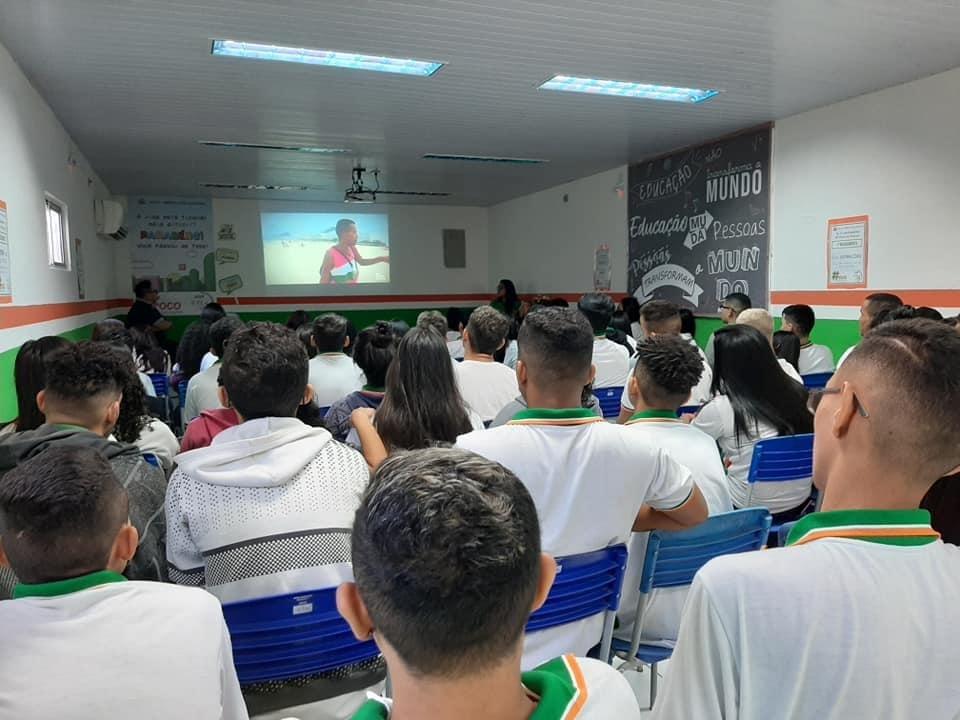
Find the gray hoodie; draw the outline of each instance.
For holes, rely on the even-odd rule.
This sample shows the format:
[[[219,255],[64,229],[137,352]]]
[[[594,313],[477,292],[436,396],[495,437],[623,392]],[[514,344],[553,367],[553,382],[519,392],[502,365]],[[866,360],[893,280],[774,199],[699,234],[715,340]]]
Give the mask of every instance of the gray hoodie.
[[[130,507],[130,519],[140,535],[140,543],[136,554],[124,573],[129,579],[167,581],[165,555],[166,527],[164,512],[166,481],[163,471],[145,462],[138,447],[108,440],[90,431],[73,426],[55,425],[43,425],[39,429],[0,436],[0,477],[23,461],[40,454],[48,447],[78,446],[94,449],[109,462],[118,479],[128,492]]]

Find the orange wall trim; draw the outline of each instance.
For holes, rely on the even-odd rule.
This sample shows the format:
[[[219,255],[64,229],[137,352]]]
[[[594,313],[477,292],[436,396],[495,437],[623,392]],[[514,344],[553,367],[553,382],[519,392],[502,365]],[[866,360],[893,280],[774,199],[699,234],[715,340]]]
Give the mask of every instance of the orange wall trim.
[[[129,299],[119,297],[118,299],[81,301],[46,304],[42,305],[8,306],[0,309],[0,329],[6,329],[82,315],[99,311],[123,308],[127,308],[133,302]]]
[[[960,290],[930,289],[903,289],[883,290],[874,288],[868,289],[800,291],[772,291],[771,296],[771,304],[778,305],[805,304],[813,306],[859,307],[868,295],[878,292],[890,292],[899,296],[905,303],[915,306],[928,306],[936,308],[951,308],[960,307]]]

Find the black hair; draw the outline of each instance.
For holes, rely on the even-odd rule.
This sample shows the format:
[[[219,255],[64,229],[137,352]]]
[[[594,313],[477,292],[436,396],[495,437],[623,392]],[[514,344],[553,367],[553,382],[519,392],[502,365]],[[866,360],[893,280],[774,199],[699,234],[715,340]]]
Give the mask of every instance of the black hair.
[[[871,321],[870,326],[871,331],[884,324],[892,321],[901,320],[909,320],[917,317],[915,309],[907,304],[894,307],[885,307],[874,314]]]
[[[641,307],[640,314],[642,322],[654,332],[662,334],[676,334],[681,332],[682,324],[679,306],[671,302],[660,300],[650,300]]]
[[[134,341],[134,351],[143,368],[144,372],[161,374],[168,372],[167,361],[168,357],[153,333],[137,327],[130,327],[128,329]]]
[[[512,280],[506,279],[501,279],[498,283],[498,287],[502,286],[504,290],[504,297],[503,302],[505,314],[514,317],[518,312],[520,308],[520,300],[515,285]]]
[[[780,436],[810,433],[813,428],[813,418],[807,407],[807,392],[804,387],[787,376],[777,361],[767,338],[759,330],[747,325],[737,324],[722,327],[715,332],[715,360],[712,392],[716,395],[725,394],[733,407],[735,432],[738,442],[758,436],[758,424],[762,422],[774,427]]]
[[[926,306],[923,306],[915,308],[915,317],[919,319],[927,319],[939,322],[945,321],[943,315],[936,309]]]
[[[117,380],[120,385],[121,397],[118,417],[112,433],[117,440],[134,445],[149,422],[147,403],[147,395],[132,357],[125,345],[108,343],[114,350]]]
[[[582,385],[589,374],[593,356],[594,340],[593,331],[584,314],[574,308],[536,307],[528,314],[520,330],[518,341],[518,359],[527,366],[532,382],[542,387],[558,382],[577,381]]]
[[[310,322],[309,314],[304,310],[298,309],[289,316],[285,323],[285,327],[291,330],[296,330],[302,325]]]
[[[333,313],[326,313],[317,317],[313,323],[314,342],[319,353],[340,353],[344,347],[347,335],[347,320],[343,316]]]
[[[224,356],[226,348],[233,334],[244,327],[245,323],[237,317],[229,315],[217,321],[211,326],[209,334],[210,340],[210,348],[217,357],[222,360]]]
[[[384,399],[376,413],[376,428],[386,447],[391,450],[418,449],[440,442],[453,443],[457,437],[473,429],[454,375],[453,365],[445,341],[432,330],[414,327],[400,342],[386,375]]]
[[[960,315],[948,318],[944,321],[950,326],[955,328],[960,327]]]
[[[696,334],[696,319],[694,313],[690,310],[686,308],[680,308],[679,312],[681,320],[681,333],[686,334],[694,338]]]
[[[362,330],[358,336],[354,353],[354,362],[363,371],[369,387],[380,388],[385,386],[387,372],[396,354],[397,344],[391,325],[384,321],[379,321],[375,325]]]
[[[446,316],[448,331],[460,332],[461,328],[461,325],[465,325],[465,320],[463,311],[459,308],[451,307],[447,310]]]
[[[724,297],[724,301],[733,304],[736,311],[741,312],[744,310],[752,308],[752,303],[750,299],[746,294],[738,292],[731,293]]]
[[[338,220],[336,226],[335,231],[339,239],[343,232],[347,230],[352,226],[356,226],[356,222],[354,220],[345,218]]]
[[[205,355],[211,348],[210,330],[212,326],[202,321],[198,321],[191,324],[184,332],[177,346],[177,360],[183,380],[188,380],[199,372]]]
[[[791,332],[781,330],[775,332],[773,336],[773,344],[775,355],[779,358],[783,359],[790,363],[793,367],[799,371],[799,360],[801,348],[801,344],[797,335]]]
[[[796,304],[785,307],[782,313],[782,317],[795,326],[799,335],[805,338],[809,337],[815,325],[815,315],[814,311],[809,305],[801,304]]]
[[[878,311],[884,307],[888,307],[892,308],[901,306],[904,304],[902,299],[896,294],[880,292],[871,294],[865,297],[865,301],[869,302],[874,312]]]
[[[310,360],[319,353],[313,343],[314,330],[311,324],[305,324],[296,329],[297,336],[303,345]]]
[[[122,321],[116,318],[107,318],[95,324],[91,333],[91,340],[96,341],[107,339],[108,335],[111,339],[119,333],[120,329],[126,330],[126,327]],[[132,337],[128,331],[126,336],[130,338],[128,346],[131,350],[134,348]]]
[[[409,324],[405,321],[401,319],[395,319],[388,321],[398,341],[404,337],[411,329]]]
[[[631,321],[625,311],[616,311],[612,316],[609,327],[614,329],[628,336],[632,335]]]
[[[475,353],[493,355],[505,341],[510,327],[510,318],[489,306],[482,306],[477,308],[471,313],[466,330],[469,336],[470,349]]]
[[[614,310],[614,304],[611,298],[607,295],[599,293],[589,293],[582,296],[578,303],[578,309],[588,320],[595,336],[603,335],[611,320]]]
[[[621,306],[623,310],[627,315],[631,323],[639,322],[640,318],[640,311],[641,307],[638,299],[633,296],[626,296],[621,301]]]
[[[14,381],[17,397],[18,416],[14,422],[17,432],[36,429],[45,423],[45,418],[37,406],[36,397],[40,390],[46,388],[46,360],[55,352],[69,346],[71,342],[59,336],[45,336],[38,339],[25,342],[18,351],[14,364]]]
[[[22,583],[35,584],[68,579],[106,569],[117,533],[128,520],[128,501],[126,492],[114,474],[109,463],[95,450],[82,447],[52,445],[37,455],[26,460],[7,473],[0,484],[0,529],[5,553],[15,574]]]
[[[388,457],[367,486],[353,524],[351,539],[353,572],[360,595],[379,634],[387,640],[410,670],[419,676],[458,676],[500,664],[504,658],[518,650],[539,581],[541,545],[537,509],[528,491],[512,472],[499,464],[462,450],[437,448]]]
[[[255,322],[234,332],[226,346],[220,371],[220,379],[232,405],[244,420],[267,417],[294,417],[302,401],[308,380],[308,358],[305,350],[293,331],[273,323]]]
[[[675,335],[656,335],[645,339],[638,344],[635,375],[646,403],[654,405],[655,409],[675,410],[684,404],[703,375],[703,361],[697,349],[686,340]]]
[[[353,322],[348,317],[347,322],[347,338],[349,338],[349,343],[342,349],[343,353],[349,356],[352,356],[354,352],[354,347],[358,334],[358,330]]]
[[[114,346],[104,342],[82,341],[75,344],[70,344],[48,355],[45,362],[46,384],[45,389],[48,396],[74,406],[82,405],[93,399],[106,394],[120,395],[126,383],[124,369]]]
[[[200,316],[200,321],[208,325],[211,325],[218,320],[226,316],[226,312],[221,304],[216,302],[210,302],[205,305],[201,311]]]
[[[152,281],[148,279],[143,279],[134,284],[134,291],[136,298],[141,299],[148,293],[153,290]]]

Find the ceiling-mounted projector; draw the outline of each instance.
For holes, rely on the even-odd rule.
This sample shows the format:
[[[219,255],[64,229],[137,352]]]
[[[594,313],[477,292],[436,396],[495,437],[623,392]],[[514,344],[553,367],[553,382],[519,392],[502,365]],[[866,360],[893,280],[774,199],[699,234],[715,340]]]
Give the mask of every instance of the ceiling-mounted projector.
[[[354,203],[371,204],[377,202],[377,195],[386,195],[416,197],[448,197],[451,193],[443,192],[426,192],[407,190],[389,190],[381,189],[379,179],[380,169],[371,170],[374,178],[374,187],[368,187],[363,182],[363,175],[367,169],[362,167],[354,167],[352,173],[353,181],[351,187],[344,192],[344,203]]]

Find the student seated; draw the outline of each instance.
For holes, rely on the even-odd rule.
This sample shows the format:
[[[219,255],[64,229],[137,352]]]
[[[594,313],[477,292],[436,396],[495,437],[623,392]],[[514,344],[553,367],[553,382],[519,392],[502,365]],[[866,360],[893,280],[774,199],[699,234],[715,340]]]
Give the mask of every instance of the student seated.
[[[651,447],[659,447],[690,471],[706,502],[710,516],[732,511],[733,507],[724,467],[715,441],[700,430],[680,420],[676,414],[703,372],[703,360],[695,347],[679,337],[667,335],[650,336],[639,344],[637,367],[627,386],[636,412],[627,423],[634,437]],[[649,641],[672,641],[676,639],[687,587],[658,589],[652,592],[647,603],[641,637]],[[648,533],[634,533],[629,545],[629,565],[625,576],[618,617],[617,636],[630,640],[639,596],[638,590],[647,543]]]
[[[127,582],[122,573],[138,547],[138,532],[129,520],[129,498],[106,460],[95,450],[62,444],[27,460],[4,476],[0,489],[0,564],[11,567],[20,580],[11,601],[0,602],[0,626],[3,630],[3,651],[0,655],[0,714],[9,718],[67,718],[79,720],[125,717],[141,717],[239,720],[248,718],[233,664],[230,639],[217,601],[205,593],[155,582]]]
[[[166,527],[163,509],[166,480],[162,469],[148,464],[136,446],[115,442],[108,439],[117,426],[120,415],[123,388],[132,380],[127,360],[108,344],[86,341],[66,346],[50,355],[45,362],[46,386],[36,396],[37,406],[45,418],[45,423],[35,430],[0,437],[0,477],[23,461],[57,447],[83,447],[95,450],[106,459],[130,497],[130,518],[139,535],[139,548],[125,571],[132,580],[166,580],[164,543]]]
[[[777,362],[766,338],[756,328],[734,323],[715,332],[714,398],[693,418],[692,425],[717,440],[727,468],[730,492],[735,507],[764,506],[773,514],[775,524],[795,520],[805,508],[811,492],[811,479],[751,484],[747,483],[755,443],[761,439],[812,432],[812,419],[806,405],[807,393],[803,386],[788,377]]]
[[[865,338],[869,333],[877,316],[883,312],[893,310],[905,305],[899,296],[889,293],[872,293],[866,297],[861,305],[858,326],[861,338]],[[853,346],[845,351],[837,363],[838,370],[857,346]]]
[[[773,346],[776,357],[789,363],[793,368],[799,372],[799,362],[801,351],[801,344],[796,335],[791,332],[780,330],[773,333]]]
[[[713,373],[705,355],[691,335],[683,338],[682,327],[682,317],[679,306],[668,301],[652,300],[644,304],[640,311],[640,320],[642,336],[648,338],[663,336],[682,337],[697,353],[701,359],[702,371],[699,379],[682,405],[687,406],[699,406],[709,401],[712,396],[712,387]],[[618,422],[622,424],[630,420],[635,410],[629,391],[629,381],[633,374],[632,366],[623,384],[624,388],[621,398],[621,408]]]
[[[138,356],[135,347],[133,331],[127,329],[123,322],[114,318],[109,318],[94,324],[90,339],[95,342],[106,341],[118,346],[122,344],[128,349],[135,363],[137,363]],[[155,386],[149,375],[138,368],[138,375],[146,395],[150,398],[157,398]],[[157,400],[148,401],[158,413],[163,401]]]
[[[211,326],[217,321],[226,316],[225,309],[218,303],[212,302],[205,305],[201,310],[199,320],[192,323],[183,333],[177,346],[176,363],[181,381],[187,381],[205,368],[204,363],[211,350],[211,345],[209,333]]]
[[[462,333],[465,327],[463,313],[459,308],[452,307],[448,309],[446,316],[447,324],[446,340],[449,353],[454,360],[462,360],[464,356],[464,349],[462,339]]]
[[[244,322],[235,316],[226,316],[212,324],[209,331],[210,349],[217,359],[210,367],[194,375],[188,383],[183,412],[183,423],[188,424],[204,412],[221,409],[218,378],[221,366],[220,360],[223,356],[230,337],[238,330],[244,327]]]
[[[226,347],[221,368],[221,403],[234,409],[242,423],[217,435],[210,446],[178,455],[178,467],[170,480],[166,498],[168,525],[167,554],[171,580],[179,584],[203,586],[225,603],[335,586],[350,575],[349,538],[353,515],[370,475],[361,454],[334,440],[326,429],[308,426],[295,417],[300,406],[311,402],[307,354],[293,331],[271,323],[253,323],[235,333]]]
[[[590,293],[581,297],[578,303],[578,308],[591,325],[594,338],[592,362],[595,369],[594,388],[602,388],[622,386],[630,368],[630,350],[625,346],[607,338],[606,331],[610,324],[614,311],[614,303],[608,295],[597,293]]]
[[[807,305],[797,304],[786,307],[782,312],[782,330],[793,333],[801,343],[798,367],[801,375],[834,372],[835,366],[833,354],[829,347],[812,343],[810,336],[815,325],[815,314],[812,308]]]
[[[432,449],[398,455],[384,462],[371,483],[356,514],[352,544],[355,582],[340,586],[337,605],[359,640],[374,637],[387,661],[393,687],[392,699],[370,699],[354,719],[433,718],[524,720],[530,719],[629,720],[641,717],[635,696],[623,676],[603,662],[566,655],[528,672],[520,673],[524,627],[530,614],[544,603],[557,570],[553,558],[542,553],[537,511],[529,493],[509,470],[472,454],[448,449]]]
[[[309,363],[309,383],[314,389],[314,398],[319,407],[327,407],[367,384],[366,379],[351,357],[343,353],[347,340],[347,319],[331,312],[317,316],[313,324],[313,341],[318,353]]]
[[[960,424],[960,337],[939,322],[916,320],[890,323],[870,332],[824,389],[811,395],[816,429],[814,480],[823,495],[822,512],[804,517],[791,530],[787,548],[716,558],[698,572],[687,600],[679,639],[654,718],[684,718],[955,718],[960,716],[960,696],[951,669],[960,665],[960,610],[954,600],[960,593],[960,548],[944,544],[930,525],[930,514],[917,506],[936,479],[957,471],[960,461],[956,432]]]
[[[45,420],[36,403],[36,396],[46,385],[45,361],[54,352],[70,345],[70,341],[58,336],[47,336],[34,340],[29,340],[22,344],[17,353],[14,363],[14,383],[17,399],[17,417],[0,430],[0,437],[13,433],[36,429],[42,425]]]
[[[737,316],[736,324],[747,325],[755,328],[767,339],[770,349],[784,373],[798,383],[803,384],[803,380],[797,368],[792,365],[788,360],[777,357],[774,348],[774,324],[773,319],[769,312],[763,309],[751,308],[744,311]]]
[[[735,324],[739,315],[744,311],[752,308],[752,302],[748,295],[738,292],[727,294],[724,299],[719,309],[719,317],[724,326],[728,325]],[[715,333],[709,337],[705,351],[705,355],[711,367],[714,367],[715,357],[714,349],[715,339]]]
[[[537,308],[528,313],[520,332],[517,374],[528,408],[503,427],[467,434],[457,439],[457,446],[503,464],[518,476],[533,496],[541,522],[543,548],[556,557],[592,551],[629,540],[631,530],[648,530],[663,526],[674,528],[696,525],[707,517],[707,506],[690,473],[658,448],[641,440],[628,428],[607,422],[581,407],[581,391],[593,378],[594,330],[582,313],[575,309]],[[523,667],[532,667],[562,653],[586,654],[600,639],[603,619],[599,616],[561,627],[527,635]]]
[[[516,373],[506,366],[494,360],[494,354],[505,345],[510,326],[510,318],[490,306],[483,306],[474,310],[463,333],[464,361],[455,365],[457,383],[464,401],[485,422],[491,422],[500,410],[515,398],[518,392]]]
[[[378,409],[384,397],[387,372],[396,354],[396,342],[392,327],[386,321],[379,321],[373,326],[366,329],[359,333],[354,347],[353,360],[363,373],[367,381],[362,389],[349,394],[331,405],[325,419],[326,426],[335,438],[341,442],[345,441],[351,429],[351,413],[358,408]]]

